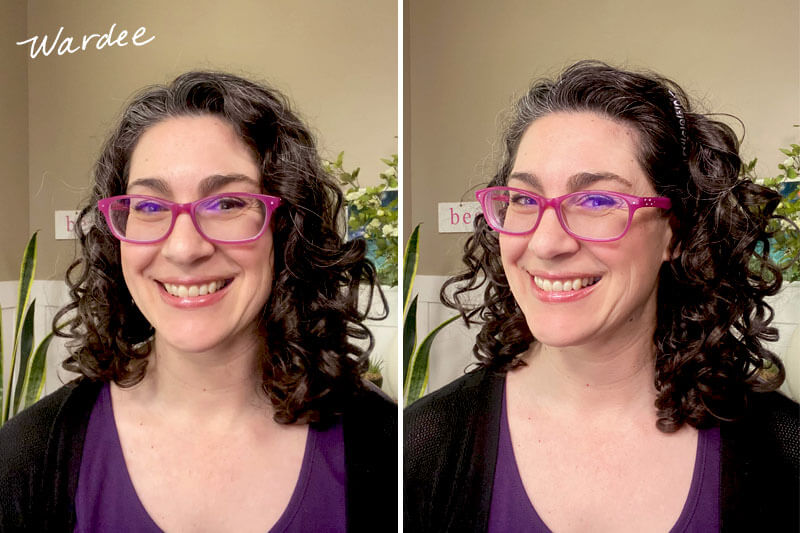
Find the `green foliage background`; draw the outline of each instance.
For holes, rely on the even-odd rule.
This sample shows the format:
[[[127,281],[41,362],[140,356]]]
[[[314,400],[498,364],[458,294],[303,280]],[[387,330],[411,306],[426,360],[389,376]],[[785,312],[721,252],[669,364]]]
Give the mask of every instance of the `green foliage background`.
[[[323,167],[345,187],[345,197],[348,207],[348,231],[364,230],[364,238],[375,246],[376,265],[379,283],[393,287],[398,284],[398,203],[396,198],[387,205],[382,205],[382,196],[384,192],[397,189],[398,183],[397,171],[398,161],[397,153],[381,160],[388,168],[379,174],[381,184],[369,187],[362,187],[358,180],[360,167],[348,172],[343,167],[344,152],[340,152],[335,161],[323,161]]]
[[[791,193],[783,197],[775,212],[778,217],[771,222],[770,229],[773,234],[771,246],[771,254],[773,258],[783,270],[784,282],[791,282],[800,281],[800,186]],[[742,172],[743,176],[781,193],[788,182],[797,181],[800,176],[800,145],[791,143],[790,148],[781,148],[780,151],[788,157],[778,166],[780,173],[772,177],[758,178],[755,174],[756,158],[744,165]]]

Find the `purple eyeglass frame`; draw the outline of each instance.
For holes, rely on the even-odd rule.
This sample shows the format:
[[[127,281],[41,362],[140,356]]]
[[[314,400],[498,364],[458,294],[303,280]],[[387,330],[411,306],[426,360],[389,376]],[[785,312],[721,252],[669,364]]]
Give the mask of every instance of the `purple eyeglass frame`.
[[[255,241],[263,235],[270,221],[272,214],[282,201],[279,197],[261,194],[238,192],[231,192],[218,194],[199,199],[193,202],[185,203],[177,203],[161,198],[145,195],[120,195],[99,200],[97,206],[104,215],[107,225],[114,236],[121,241],[134,244],[154,244],[166,240],[172,232],[178,216],[182,213],[187,213],[190,217],[195,228],[201,236],[212,243],[223,244],[242,244]],[[263,226],[255,236],[247,239],[230,241],[211,238],[202,230],[196,218],[195,211],[198,205],[218,198],[231,197],[231,196],[257,198],[263,201],[267,208]],[[115,229],[109,212],[111,204],[115,201],[128,198],[137,198],[157,201],[170,209],[172,216],[171,223],[164,236],[158,239],[145,241],[132,240],[120,235]]]
[[[666,209],[671,209],[671,199],[664,197],[640,197],[617,192],[597,190],[578,191],[554,198],[547,198],[523,189],[501,186],[480,189],[476,192],[476,196],[481,206],[485,219],[491,228],[500,233],[517,236],[532,234],[538,226],[546,209],[552,207],[561,226],[567,234],[578,240],[594,242],[609,242],[618,240],[626,235],[630,227],[635,211],[640,208],[652,207]],[[576,234],[568,228],[561,212],[561,203],[566,199],[576,195],[598,193],[618,197],[625,201],[628,206],[628,219],[624,231],[618,236],[612,238],[600,239],[584,237]],[[499,222],[494,219],[488,206],[490,196],[493,191],[513,191],[536,199],[542,207],[539,211],[537,220],[529,231],[522,232],[510,232],[499,227]]]

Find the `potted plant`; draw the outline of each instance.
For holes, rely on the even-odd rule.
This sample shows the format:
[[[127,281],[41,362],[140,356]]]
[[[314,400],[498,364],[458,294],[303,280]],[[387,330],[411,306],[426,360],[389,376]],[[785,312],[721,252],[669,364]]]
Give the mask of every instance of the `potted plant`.
[[[396,154],[381,160],[388,168],[379,174],[381,184],[369,187],[361,187],[358,178],[360,167],[348,172],[343,168],[343,156],[344,152],[340,152],[335,161],[323,161],[324,168],[337,179],[345,189],[345,197],[347,204],[347,216],[348,238],[364,237],[367,242],[367,255],[376,267],[379,282],[389,287],[397,286],[398,254],[398,206],[397,187],[398,183],[397,172],[398,159]]]
[[[35,300],[29,302],[32,283],[35,275],[37,252],[37,232],[30,239],[24,252],[20,272],[15,323],[13,329],[13,339],[9,377],[7,385],[3,377],[2,316],[0,312],[0,404],[0,427],[4,424],[10,417],[37,401],[41,396],[44,385],[46,354],[53,335],[51,331],[34,350],[34,332]]]
[[[369,358],[369,365],[367,371],[363,374],[363,378],[371,382],[375,385],[380,388],[383,383],[382,368],[383,370],[383,361],[380,359],[375,359]]]
[[[404,254],[403,283],[403,302],[405,313],[403,328],[403,359],[404,379],[404,396],[405,406],[409,405],[421,397],[426,392],[429,375],[429,365],[430,351],[434,340],[444,327],[457,319],[461,315],[456,315],[444,321],[435,328],[423,339],[421,343],[417,344],[417,325],[416,318],[418,294],[410,299],[419,260],[419,238],[420,226],[417,224],[408,240]]]
[[[782,268],[784,285],[780,293],[769,301],[775,311],[776,317],[788,317],[790,323],[793,316],[797,317],[797,301],[800,296],[800,144],[791,144],[789,148],[780,148],[781,152],[788,157],[778,165],[780,172],[777,176],[758,179],[755,175],[756,158],[743,166],[743,175],[780,193],[782,198],[775,212],[776,217],[771,224],[770,255],[777,265]],[[800,392],[800,326],[796,326],[788,344],[778,355],[782,358],[786,372],[785,392],[793,394],[796,400]],[[778,368],[766,367],[760,372],[769,373],[776,373]]]
[[[779,150],[788,157],[778,167],[780,172],[777,176],[760,179],[755,176],[756,158],[744,165],[743,172],[744,176],[755,181],[780,193],[782,198],[775,212],[778,217],[772,222],[771,256],[779,266],[783,268],[783,279],[785,283],[800,282],[800,145],[792,143],[788,149],[783,148]]]

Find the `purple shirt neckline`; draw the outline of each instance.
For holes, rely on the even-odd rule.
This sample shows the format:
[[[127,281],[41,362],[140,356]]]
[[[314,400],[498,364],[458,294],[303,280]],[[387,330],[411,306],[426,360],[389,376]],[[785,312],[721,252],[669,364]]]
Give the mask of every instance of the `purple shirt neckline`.
[[[128,473],[114,417],[109,385],[106,384],[101,391],[90,417],[81,464],[75,502],[77,519],[75,531],[86,532],[112,531],[133,531],[145,533],[162,531],[141,503]],[[269,532],[305,531],[310,530],[345,531],[345,478],[343,433],[341,422],[323,429],[309,426],[300,472],[289,502],[281,515]]]
[[[513,531],[525,531],[539,533],[552,533],[539,515],[524,488],[516,461],[510,435],[506,398],[505,382],[503,388],[498,449],[488,528],[489,533]],[[719,427],[699,431],[693,475],[688,495],[680,514],[669,533],[719,531],[720,441]]]

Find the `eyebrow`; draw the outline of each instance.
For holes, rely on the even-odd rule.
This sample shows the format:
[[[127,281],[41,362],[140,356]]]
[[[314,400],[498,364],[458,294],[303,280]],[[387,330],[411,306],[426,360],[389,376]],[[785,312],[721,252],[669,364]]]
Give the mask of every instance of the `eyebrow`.
[[[233,183],[248,183],[260,190],[260,185],[257,181],[250,177],[242,174],[233,173],[231,174],[217,174],[209,176],[200,181],[199,188],[201,196],[207,196],[227,185]],[[128,188],[135,187],[144,187],[153,190],[166,196],[171,194],[171,189],[167,181],[162,178],[154,177],[148,177],[134,180],[128,184]]]
[[[633,184],[628,180],[612,172],[582,172],[573,175],[568,178],[568,190],[573,191],[580,190],[590,186],[597,182],[605,180],[615,181],[621,183],[631,189]],[[526,172],[514,172],[509,177],[509,181],[515,179],[523,181],[533,188],[541,190],[543,189],[541,180],[535,174]]]

